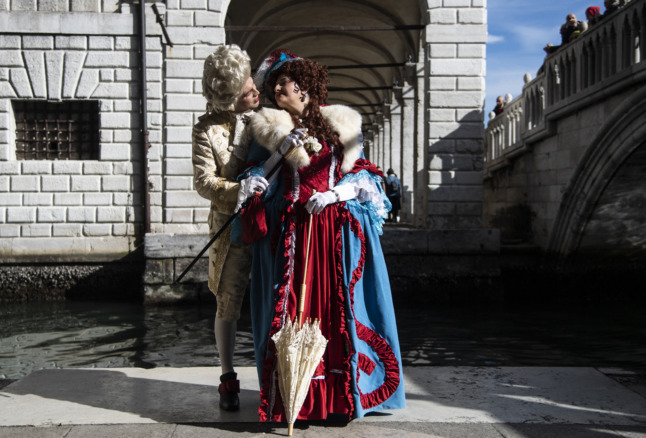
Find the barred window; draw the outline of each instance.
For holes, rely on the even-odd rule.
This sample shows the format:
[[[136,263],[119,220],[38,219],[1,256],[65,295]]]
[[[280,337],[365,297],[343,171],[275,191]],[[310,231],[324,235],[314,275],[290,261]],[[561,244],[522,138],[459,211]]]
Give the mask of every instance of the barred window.
[[[82,100],[55,102],[40,100],[13,100],[12,105],[15,118],[16,134],[16,159],[21,160],[96,160],[99,156],[99,101]]]

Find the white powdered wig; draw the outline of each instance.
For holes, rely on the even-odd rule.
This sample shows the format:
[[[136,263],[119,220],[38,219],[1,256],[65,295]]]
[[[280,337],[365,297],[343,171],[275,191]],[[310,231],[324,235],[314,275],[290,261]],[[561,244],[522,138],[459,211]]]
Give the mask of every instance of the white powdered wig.
[[[207,101],[207,112],[214,112],[233,111],[236,102],[241,95],[245,84],[251,74],[250,59],[247,53],[236,45],[221,45],[205,59],[202,83],[203,95]]]

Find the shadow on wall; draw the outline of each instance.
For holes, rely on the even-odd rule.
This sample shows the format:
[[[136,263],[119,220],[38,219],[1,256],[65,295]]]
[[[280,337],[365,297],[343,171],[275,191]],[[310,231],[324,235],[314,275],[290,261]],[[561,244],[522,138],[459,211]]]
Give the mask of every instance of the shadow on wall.
[[[430,137],[440,139],[430,141],[427,158],[429,171],[428,188],[427,227],[431,229],[482,229],[484,129],[482,111],[475,110],[470,112],[457,122],[458,127],[454,130],[456,123],[430,123]]]

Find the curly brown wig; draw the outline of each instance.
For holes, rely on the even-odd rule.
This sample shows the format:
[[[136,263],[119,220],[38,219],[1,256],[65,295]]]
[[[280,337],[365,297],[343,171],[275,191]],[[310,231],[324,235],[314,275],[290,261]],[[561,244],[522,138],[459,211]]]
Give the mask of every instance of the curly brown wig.
[[[325,104],[328,97],[327,84],[329,83],[327,67],[321,65],[310,59],[303,58],[293,61],[284,63],[281,67],[270,73],[267,83],[271,90],[270,98],[275,105],[275,100],[273,90],[279,77],[284,74],[294,80],[301,90],[306,90],[309,97],[309,101],[305,109],[306,116],[301,120],[298,116],[292,114],[292,118],[296,127],[300,127],[307,128],[310,135],[315,136],[319,141],[323,141],[329,144],[339,144],[338,139],[338,133],[335,133],[324,120],[320,111],[320,106]]]

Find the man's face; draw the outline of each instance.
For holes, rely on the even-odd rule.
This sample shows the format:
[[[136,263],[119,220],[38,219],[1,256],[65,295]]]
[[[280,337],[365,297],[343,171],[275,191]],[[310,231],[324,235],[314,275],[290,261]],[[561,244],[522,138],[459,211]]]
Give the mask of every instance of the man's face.
[[[569,14],[566,18],[566,20],[569,26],[576,26],[577,24],[577,19],[575,15],[573,14]]]
[[[254,84],[252,77],[249,77],[246,82],[241,96],[238,99],[234,107],[234,111],[238,113],[246,112],[246,111],[257,108],[259,105],[259,93]]]
[[[504,99],[502,97],[498,97],[496,101],[497,105],[502,106],[504,105]]]

